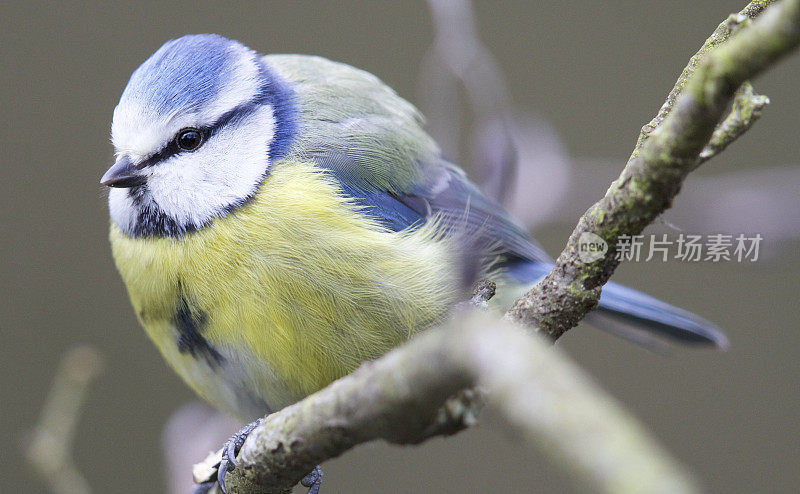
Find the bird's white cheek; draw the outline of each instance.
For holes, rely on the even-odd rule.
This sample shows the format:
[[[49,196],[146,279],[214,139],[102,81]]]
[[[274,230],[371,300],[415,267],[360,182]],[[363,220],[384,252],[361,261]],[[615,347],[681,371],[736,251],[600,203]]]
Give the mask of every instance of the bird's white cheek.
[[[182,225],[201,226],[251,196],[256,190],[269,166],[269,149],[274,131],[274,119],[271,106],[262,106],[246,117],[228,124],[214,135],[195,152],[183,153],[153,167],[152,174],[148,180],[148,187],[155,203],[169,216]]]

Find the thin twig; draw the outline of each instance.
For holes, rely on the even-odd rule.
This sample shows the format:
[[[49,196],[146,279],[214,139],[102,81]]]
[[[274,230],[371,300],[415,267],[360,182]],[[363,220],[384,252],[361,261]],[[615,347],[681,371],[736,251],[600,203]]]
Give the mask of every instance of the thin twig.
[[[767,96],[756,94],[750,82],[745,82],[736,92],[731,110],[727,116],[716,128],[708,144],[704,147],[699,156],[698,165],[704,163],[720,153],[729,145],[749,129],[761,116],[763,109],[771,102]]]

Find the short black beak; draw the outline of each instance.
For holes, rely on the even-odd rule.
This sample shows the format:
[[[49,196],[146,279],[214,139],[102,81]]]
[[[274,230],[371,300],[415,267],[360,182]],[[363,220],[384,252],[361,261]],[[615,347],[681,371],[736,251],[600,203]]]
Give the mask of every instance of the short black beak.
[[[101,178],[100,183],[110,187],[127,188],[142,185],[146,182],[146,177],[135,167],[130,159],[126,156],[121,156],[106,172]]]

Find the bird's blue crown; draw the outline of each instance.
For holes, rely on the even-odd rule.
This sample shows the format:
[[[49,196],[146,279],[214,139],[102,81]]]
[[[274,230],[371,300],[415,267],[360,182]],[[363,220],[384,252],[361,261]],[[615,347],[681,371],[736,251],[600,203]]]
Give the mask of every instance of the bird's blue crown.
[[[133,74],[123,94],[123,99],[133,99],[162,115],[169,115],[179,111],[194,111],[207,105],[216,98],[220,89],[224,84],[224,78],[239,60],[242,52],[235,49],[243,45],[215,34],[197,34],[184,36],[167,42],[139,67]]]
[[[245,115],[261,104],[270,104],[274,109],[275,126],[270,158],[277,159],[285,153],[297,128],[297,107],[292,89],[267,66],[257,53],[238,42],[216,34],[188,35],[166,42],[133,73],[121,97],[120,104],[134,106],[154,119],[168,120],[177,115],[198,114],[214,121],[227,120]]]

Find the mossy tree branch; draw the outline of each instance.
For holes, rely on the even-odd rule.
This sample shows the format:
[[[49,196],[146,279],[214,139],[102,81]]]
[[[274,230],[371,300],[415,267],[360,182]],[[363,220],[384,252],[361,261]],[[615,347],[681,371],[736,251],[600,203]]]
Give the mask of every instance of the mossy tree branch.
[[[251,434],[237,458],[241,465],[227,480],[229,491],[238,493],[289,492],[302,476],[320,462],[339,455],[358,444],[380,438],[394,444],[417,444],[432,436],[455,432],[471,420],[474,403],[470,398],[462,408],[451,404],[449,415],[439,412],[445,399],[468,387],[487,388],[489,404],[528,440],[539,444],[554,456],[579,471],[579,478],[605,492],[658,492],[683,493],[698,492],[682,468],[663,451],[646,431],[570,360],[539,338],[533,338],[517,326],[480,313],[469,313],[452,321],[446,327],[426,332],[375,361],[363,364],[358,370],[296,404],[271,415]]]
[[[270,416],[250,435],[239,456],[240,466],[227,478],[230,490],[239,493],[286,492],[319,462],[339,455],[354,445],[379,438],[396,443],[416,443],[433,435],[452,433],[471,421],[475,400],[470,399],[442,414],[441,404],[460,391],[479,385],[490,389],[489,400],[508,422],[520,428],[524,436],[546,446],[564,465],[579,472],[582,478],[607,492],[694,492],[694,487],[682,469],[625,412],[561,354],[507,322],[491,321],[484,315],[474,315],[417,336],[412,341],[303,400]],[[782,0],[753,22],[747,20],[762,11],[770,1],[754,1],[737,17],[722,24],[692,60],[653,122],[644,128],[630,160],[604,197],[582,216],[552,272],[505,315],[508,320],[534,326],[554,339],[573,326],[597,304],[601,288],[617,266],[613,248],[605,258],[586,264],[579,259],[577,247],[581,234],[594,233],[613,246],[620,234],[637,234],[670,206],[687,174],[746,130],[766,102],[741,86],[800,43],[800,0]],[[723,118],[738,90],[737,101],[727,119]]]
[[[737,14],[732,14],[716,28],[712,35],[707,38],[700,49],[692,56],[668,95],[666,100],[654,118],[642,127],[639,137],[630,158],[637,156],[644,142],[663,121],[671,111],[683,90],[706,55],[730,39],[740,28],[744,27],[753,19],[763,12],[765,8],[777,0],[753,0]]]
[[[615,255],[615,246],[620,235],[637,235],[669,207],[687,175],[700,163],[702,150],[707,149],[706,156],[712,155],[741,134],[746,125],[732,122],[738,119],[735,106],[730,123],[731,132],[726,133],[726,124],[717,126],[740,86],[797,46],[800,41],[800,1],[783,0],[733,36],[726,34],[727,42],[707,42],[697,56],[703,57],[689,65],[657,117],[645,127],[636,148],[619,178],[612,183],[605,196],[583,215],[557,260],[555,268],[527,294],[516,302],[507,315],[510,320],[537,328],[555,339],[577,324],[598,302],[602,285],[607,282],[619,263]],[[608,254],[592,263],[583,263],[578,251],[581,235],[595,234],[609,245]],[[763,2],[753,2],[745,11],[755,11]],[[714,39],[723,28],[722,24],[710,39]]]

